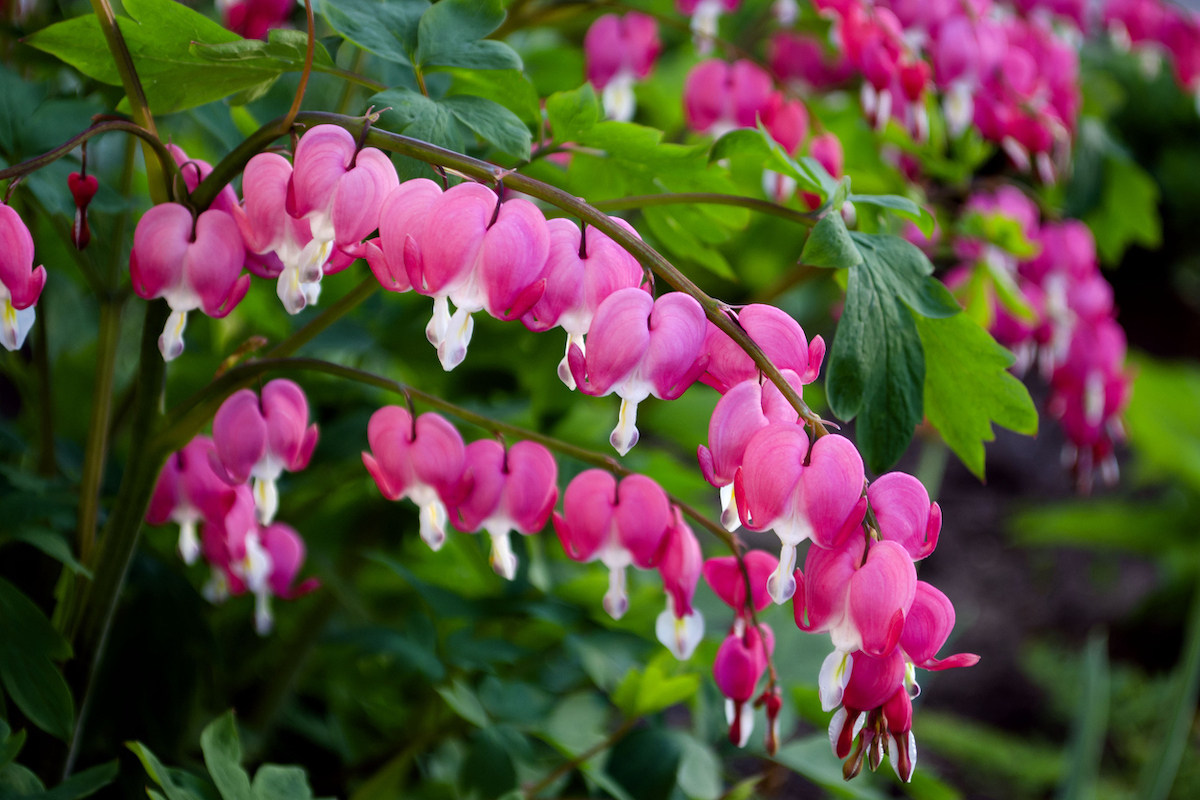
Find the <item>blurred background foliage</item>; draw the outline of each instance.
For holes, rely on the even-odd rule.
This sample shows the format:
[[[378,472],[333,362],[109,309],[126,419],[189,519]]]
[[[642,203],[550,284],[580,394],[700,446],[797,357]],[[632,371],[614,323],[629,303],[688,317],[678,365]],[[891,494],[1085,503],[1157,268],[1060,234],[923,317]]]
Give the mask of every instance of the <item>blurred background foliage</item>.
[[[1085,112],[1070,179],[1045,191],[1045,205],[1085,219],[1095,232],[1137,360],[1121,487],[1081,501],[1056,463],[1060,433],[1046,425],[1036,441],[1002,433],[990,450],[984,487],[933,438],[918,438],[902,465],[924,479],[946,510],[943,546],[922,569],[961,609],[954,648],[983,654],[981,666],[929,679],[915,722],[922,763],[911,785],[899,786],[887,769],[847,785],[828,746],[814,682],[826,645],[792,630],[790,606],[765,612],[779,634],[776,658],[785,687],[784,748],[768,759],[757,734],[744,752],[727,744],[721,699],[707,676],[729,613],[705,587],[697,595],[710,635],[692,660],[680,665],[653,639],[653,622],[664,601],[657,579],[631,576],[631,612],[618,623],[601,612],[604,569],[569,562],[551,533],[516,542],[522,569],[512,584],[493,575],[480,537],[454,533],[436,556],[419,540],[412,508],[383,501],[359,461],[370,413],[394,397],[315,374],[301,379],[323,433],[310,469],[282,479],[283,519],[303,535],[322,591],[277,608],[277,630],[265,639],[254,635],[249,597],[210,607],[197,592],[208,576],[175,557],[175,529],[148,529],[132,566],[89,716],[80,764],[120,760],[120,774],[103,796],[135,797],[148,785],[169,799],[252,797],[334,796],[354,799],[511,797],[618,731],[624,738],[546,784],[561,796],[664,800],[770,797],[1192,798],[1200,795],[1200,748],[1194,723],[1200,667],[1200,539],[1200,237],[1200,117],[1164,70],[1152,76],[1136,58],[1090,44],[1084,55]],[[0,358],[0,574],[50,616],[59,572],[81,573],[70,546],[95,360],[98,310],[62,234],[71,209],[62,162],[32,178],[13,201],[33,224],[39,260],[54,273],[37,312],[50,359],[44,372],[23,351]],[[302,351],[405,381],[491,416],[603,451],[616,411],[616,401],[570,394],[554,376],[562,342],[480,317],[469,359],[452,374],[443,373],[424,337],[428,301],[378,292]],[[699,241],[661,242],[650,219],[648,232],[705,290],[730,302],[773,301],[828,340],[841,291],[834,277],[794,268],[804,237],[787,221],[732,210]],[[10,164],[64,141],[121,95],[16,42],[16,36],[87,9],[86,2],[63,2],[2,33],[12,68],[0,75],[0,155]],[[325,284],[320,306],[289,319],[263,281],[226,320],[192,319],[187,356],[171,366],[167,405],[206,383],[229,351],[254,334],[279,341],[370,275],[360,262]],[[677,402],[645,404],[642,442],[625,461],[686,501],[714,510],[715,497],[694,464],[717,395],[699,385]],[[193,156],[215,162],[262,122],[284,113],[296,85],[286,74],[261,97],[242,107],[213,103],[160,118],[160,128]],[[0,796],[25,796],[55,782],[65,750],[54,719],[30,720],[9,701],[0,756]],[[851,95],[834,92],[809,108],[846,146],[846,168],[858,192],[904,192],[904,179],[885,157]],[[516,31],[510,38],[539,97],[582,83],[579,41],[596,11],[584,11],[551,29]],[[694,52],[669,46],[653,77],[638,87],[641,121],[685,142],[678,97]],[[950,210],[1004,167],[1002,157],[977,141],[961,151],[918,154],[942,180],[941,210]],[[112,460],[102,485],[104,509],[119,486],[141,310],[130,307],[121,330]],[[129,210],[117,189],[124,141],[109,136],[93,144],[89,159],[102,182],[92,221],[103,243]],[[411,73],[346,43],[322,22],[319,32],[334,60],[392,87],[411,82]],[[371,93],[317,73],[305,106],[361,113]],[[542,162],[529,173],[565,186],[597,178]],[[728,23],[732,32],[747,31],[769,4],[749,1]],[[589,200],[638,191],[632,178],[589,188]],[[431,94],[450,92],[471,76],[443,73],[430,80]],[[731,180],[753,193],[759,173],[733,165]],[[255,774],[251,796],[230,766],[241,761]],[[302,764],[308,784],[292,773],[263,763]],[[560,458],[561,485],[583,467]],[[467,143],[467,150],[506,163],[506,155]],[[821,409],[821,386],[812,385],[805,400]],[[670,14],[668,0],[643,4]],[[664,30],[669,45],[686,34]]]

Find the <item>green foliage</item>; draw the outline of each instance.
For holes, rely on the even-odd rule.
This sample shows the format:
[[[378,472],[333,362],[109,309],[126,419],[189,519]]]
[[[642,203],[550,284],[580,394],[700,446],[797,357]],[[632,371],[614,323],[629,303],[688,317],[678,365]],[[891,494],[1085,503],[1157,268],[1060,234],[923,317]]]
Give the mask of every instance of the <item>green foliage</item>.
[[[924,412],[929,421],[941,434],[947,444],[977,477],[984,478],[984,443],[994,439],[992,422],[1020,433],[1035,436],[1038,428],[1038,415],[1028,391],[1022,382],[1007,371],[1014,361],[1012,354],[997,344],[990,335],[965,313],[943,318],[914,317],[925,358],[924,396]]]
[[[524,159],[530,156],[531,136],[525,124],[510,110],[491,100],[469,95],[452,96],[435,100],[406,88],[398,88],[379,93],[370,102],[390,109],[381,116],[380,126],[458,151],[464,150],[459,124],[492,144],[500,151]]]
[[[660,711],[687,700],[699,690],[702,676],[693,672],[678,673],[678,668],[671,669],[674,660],[668,652],[661,652],[642,671],[632,667],[613,692],[612,701],[628,718],[636,718]]]
[[[1117,265],[1128,246],[1136,244],[1149,249],[1157,248],[1162,242],[1161,222],[1158,209],[1159,189],[1153,179],[1130,158],[1110,157],[1104,163],[1104,189],[1098,206],[1083,217],[1095,236],[1097,250],[1103,262],[1108,265]]]
[[[40,728],[61,739],[68,739],[74,724],[74,706],[70,691],[59,670],[53,663],[71,657],[71,646],[49,623],[38,608],[22,593],[11,584],[0,578],[0,677],[8,694],[25,715]]]
[[[431,7],[427,0],[394,0],[390,2],[379,2],[375,0],[324,0],[320,5],[321,13],[332,28],[346,39],[365,50],[394,63],[411,66],[418,46],[418,27],[423,14]]]
[[[1169,477],[1179,478],[1194,492],[1200,491],[1200,420],[1194,412],[1200,402],[1200,369],[1189,363],[1169,363],[1140,358],[1135,363],[1135,383],[1130,405],[1125,416],[1131,438],[1138,447],[1138,465],[1145,477],[1159,480]]]
[[[857,234],[850,235],[862,261],[849,270],[845,307],[830,354],[826,383],[831,410],[842,420],[859,419],[856,428],[858,446],[868,466],[879,473],[900,458],[924,414],[923,403],[926,363],[914,315],[939,319],[959,314],[959,307],[942,284],[931,277],[932,267],[918,248],[899,237]]]
[[[1108,654],[1108,638],[1102,631],[1096,631],[1090,636],[1084,655],[1084,679],[1066,770],[1059,786],[1058,797],[1062,800],[1076,800],[1095,797],[1107,726],[1111,691]]]

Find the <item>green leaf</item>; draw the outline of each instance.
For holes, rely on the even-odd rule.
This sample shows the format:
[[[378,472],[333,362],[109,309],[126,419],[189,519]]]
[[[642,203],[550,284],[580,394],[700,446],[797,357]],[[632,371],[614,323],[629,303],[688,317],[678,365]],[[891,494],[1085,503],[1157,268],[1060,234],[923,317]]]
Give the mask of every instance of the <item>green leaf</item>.
[[[753,159],[764,167],[788,176],[797,181],[802,187],[820,192],[824,200],[835,194],[843,184],[828,174],[824,167],[813,159],[805,157],[795,160],[763,129],[742,128],[729,132],[715,142],[709,154],[709,161],[715,161],[735,156],[745,156]]]
[[[4,742],[0,746],[0,768],[10,763],[16,758],[23,746],[26,739],[26,731],[23,729],[15,733],[5,737]]]
[[[25,80],[5,67],[0,66],[0,150],[12,156],[17,152],[22,130],[26,123],[33,115],[45,93],[37,84]]]
[[[856,432],[860,449],[868,465],[876,472],[882,472],[902,455],[923,415],[923,392],[926,364],[914,316],[949,317],[961,310],[942,283],[931,277],[932,265],[919,249],[899,237],[855,233],[850,236],[864,260],[849,270],[845,307],[834,339],[827,376],[829,406],[840,419],[847,420],[858,417]]]
[[[256,772],[252,786],[253,800],[310,800],[313,796],[304,768],[295,766],[281,766],[273,764],[264,764]]]
[[[542,120],[537,90],[529,79],[518,70],[473,70],[452,68],[445,70],[454,79],[449,91],[450,95],[463,94],[486,98],[498,103],[513,112],[523,122],[536,128]]]
[[[1012,217],[999,212],[987,213],[973,211],[963,216],[958,224],[960,235],[984,241],[1023,259],[1031,258],[1039,252],[1039,246],[1027,238],[1020,222]]]
[[[1162,740],[1149,751],[1154,754],[1146,763],[1139,780],[1139,790],[1136,796],[1141,800],[1165,800],[1169,797],[1182,759],[1188,747],[1197,700],[1200,695],[1200,592],[1195,592],[1188,618],[1186,637],[1180,659],[1173,676],[1169,702],[1161,709],[1167,720]]]
[[[532,137],[526,125],[510,110],[492,100],[468,95],[443,98],[440,103],[463,124],[504,153],[526,160],[530,157]]]
[[[1084,656],[1084,672],[1079,705],[1065,772],[1059,786],[1058,800],[1083,800],[1095,797],[1108,722],[1111,687],[1107,649],[1107,636],[1101,631],[1095,631],[1089,638]]]
[[[197,795],[175,783],[169,771],[146,746],[138,742],[127,742],[126,746],[137,756],[147,774],[165,793],[167,800],[202,800]]]
[[[1136,449],[1139,468],[1149,478],[1182,480],[1194,491],[1200,491],[1200,416],[1195,413],[1200,404],[1200,369],[1190,362],[1168,363],[1139,356],[1134,366],[1135,379],[1132,396],[1125,417],[1130,440]]]
[[[1099,205],[1085,216],[1084,220],[1095,235],[1097,250],[1104,263],[1115,266],[1130,245],[1138,244],[1148,249],[1156,249],[1162,242],[1161,220],[1158,212],[1159,191],[1157,183],[1131,159],[1124,157],[1111,157],[1105,161],[1103,194]]]
[[[418,45],[418,27],[420,20],[430,7],[428,0],[389,0],[383,3],[376,0],[322,0],[319,10],[331,27],[345,38],[362,48],[386,60],[410,66]]]
[[[1035,435],[1038,424],[1037,411],[1024,384],[1008,371],[1014,361],[1013,355],[1001,346],[976,322],[964,313],[949,318],[933,319],[917,316],[915,320],[925,358],[924,409],[930,423],[938,429],[946,443],[976,476],[983,480],[985,455],[984,442],[994,441],[992,422],[1020,433]]]
[[[18,529],[7,536],[11,540],[27,543],[58,561],[75,573],[91,579],[92,573],[76,559],[67,540],[62,534],[48,528],[36,527],[24,527]]]
[[[864,774],[852,781],[843,781],[841,763],[831,751],[828,737],[824,734],[815,734],[782,746],[775,757],[775,761],[791,769],[813,782],[841,796],[870,800],[883,800],[885,795],[869,785],[869,778]]]
[[[679,746],[681,754],[678,772],[678,782],[680,790],[691,800],[718,800],[722,795],[723,786],[721,761],[713,749],[707,744],[694,737],[681,731],[670,731]]]
[[[667,800],[675,787],[681,764],[682,756],[679,740],[668,731],[661,728],[646,728],[632,732],[614,746],[606,763],[605,770],[634,800]]]
[[[109,762],[78,772],[50,790],[34,796],[35,800],[78,800],[91,796],[115,780],[119,772],[119,764],[117,759]]]
[[[252,800],[250,778],[241,766],[242,753],[234,714],[231,709],[206,726],[201,735],[201,745],[206,765],[213,780],[224,800]]]
[[[698,691],[701,683],[701,676],[694,673],[671,675],[667,672],[669,654],[663,654],[654,658],[643,671],[631,668],[614,692],[611,700],[628,718],[636,718],[660,711],[687,700]]]
[[[475,725],[481,727],[486,727],[491,724],[487,713],[472,689],[459,680],[455,680],[450,686],[442,686],[436,687],[437,692],[458,715]]]
[[[601,119],[599,102],[590,83],[586,83],[574,91],[553,93],[546,101],[546,112],[555,143],[577,141],[584,132],[590,130]]]
[[[1060,504],[1027,510],[1014,517],[1009,526],[1017,542],[1025,546],[1082,547],[1139,553],[1149,557],[1160,556],[1172,548],[1189,549],[1193,546],[1192,510],[1184,503],[1174,503],[1163,500],[1151,503],[1135,503],[1119,500],[1099,500],[1091,498],[1084,502]],[[1153,530],[1153,536],[1146,535]]]
[[[126,0],[124,7],[130,18],[118,17],[118,26],[128,45],[152,111],[159,114],[171,113],[200,105],[263,86],[278,77],[279,71],[237,61],[215,63],[192,53],[190,43],[217,44],[242,41],[239,37],[203,15],[173,0]],[[90,77],[111,85],[121,85],[121,80],[95,15],[86,15],[51,25],[26,38],[27,43],[59,58]]]
[[[275,29],[270,31],[268,42],[257,39],[244,39],[217,44],[190,43],[189,52],[207,61],[248,68],[254,68],[281,73],[289,71],[299,71],[303,69],[307,53],[307,34],[293,30]],[[337,68],[324,45],[317,41],[314,47],[313,69],[319,71],[332,71]]]
[[[422,14],[419,25],[416,61],[420,67],[460,67],[474,69],[522,69],[522,63],[518,54],[503,42],[482,39],[498,28],[505,18],[502,0],[440,0]]]
[[[721,253],[700,241],[693,234],[693,228],[684,224],[680,219],[679,210],[666,207],[648,207],[643,210],[643,217],[651,234],[663,247],[674,255],[694,262],[726,280],[735,281],[737,277],[731,266]]]
[[[388,108],[379,119],[379,127],[416,138],[459,152],[464,149],[457,121],[448,108],[417,92],[402,87],[375,94],[369,102],[378,106]]]
[[[10,583],[0,579],[0,677],[8,694],[25,715],[41,729],[63,740],[69,738],[74,722],[73,701],[68,686],[53,661],[70,658],[71,647],[58,631],[53,628],[36,605]]]
[[[913,201],[905,197],[894,195],[866,195],[850,194],[847,198],[851,203],[872,205],[890,210],[900,216],[913,221],[926,236],[931,236],[934,229],[935,220],[932,214],[927,210],[919,206]]]
[[[863,258],[850,236],[840,212],[832,210],[814,226],[805,243],[800,259],[800,263],[818,267],[834,269],[850,268],[862,263]]]

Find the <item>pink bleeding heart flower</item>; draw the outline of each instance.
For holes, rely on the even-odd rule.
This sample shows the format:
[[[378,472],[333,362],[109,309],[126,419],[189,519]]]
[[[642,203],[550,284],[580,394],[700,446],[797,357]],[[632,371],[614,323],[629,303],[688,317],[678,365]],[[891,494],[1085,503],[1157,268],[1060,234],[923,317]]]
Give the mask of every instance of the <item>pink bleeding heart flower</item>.
[[[210,437],[197,436],[181,450],[169,456],[158,477],[146,515],[147,524],[157,526],[172,522],[179,526],[178,552],[186,564],[193,564],[200,553],[201,547],[196,525],[205,520],[219,520],[230,512],[237,492],[216,474],[210,464],[210,455],[216,450]]]
[[[778,308],[767,304],[750,304],[737,313],[737,321],[779,370],[792,370],[804,386],[813,382],[818,378],[826,347],[823,338],[818,335],[809,342],[802,328],[790,315]],[[710,322],[707,324],[704,351],[709,357],[707,368],[700,380],[723,394],[735,385],[745,381],[759,379],[759,369],[749,355],[726,334]]]
[[[230,596],[240,595],[246,591],[245,577],[247,566],[247,540],[252,535],[256,535],[257,525],[255,504],[252,490],[246,484],[232,487],[233,499],[226,514],[203,518],[200,530],[201,553],[211,569],[211,577],[202,590],[202,594],[210,603],[221,603]]]
[[[400,184],[395,169],[386,153],[371,147],[359,148],[352,135],[343,128],[333,125],[318,125],[306,132],[296,147],[293,172],[290,180],[287,198],[289,212],[296,217],[309,219],[312,238],[320,243],[332,242],[336,247],[356,256],[363,255],[360,243],[378,227],[382,202]]]
[[[441,416],[432,412],[423,414],[414,421],[407,409],[396,406],[386,406],[373,413],[368,426],[368,439],[371,451],[362,454],[364,464],[385,498],[391,500],[408,499],[419,508],[420,536],[435,552],[440,549],[446,538],[445,525],[448,518],[447,507],[458,506],[461,496],[465,463],[465,446],[456,428]]]
[[[917,580],[913,563],[902,546],[894,542],[877,542],[867,549],[865,563],[862,557],[865,546],[864,541],[856,536],[837,549],[810,548],[803,574],[797,571],[796,580],[803,585],[796,595],[794,614],[797,626],[809,632],[829,631],[835,650],[825,660],[818,680],[823,707],[828,711],[838,706],[847,680],[852,676],[852,656],[860,651],[872,657],[884,657],[896,648],[903,630],[906,616],[914,600]]]
[[[308,425],[309,409],[303,390],[289,379],[275,379],[263,386],[261,399],[250,389],[239,390],[224,401],[214,417],[213,432],[215,451],[211,460],[216,472],[230,484],[244,484],[253,478],[253,493],[260,523],[270,525],[278,509],[277,481],[284,471],[297,472],[307,467],[318,438],[317,424]]]
[[[769,656],[774,651],[774,636],[769,626],[763,624],[758,626],[748,625],[741,634],[730,633],[720,647],[714,660],[713,673],[716,684],[726,699],[726,717],[729,728],[729,739],[736,747],[744,747],[749,740],[754,725],[754,706],[750,701],[754,698],[758,684],[766,670]]]
[[[638,442],[639,434],[636,425],[637,406],[649,396],[670,400],[679,398],[704,370],[708,360],[702,356],[704,337],[704,311],[695,299],[681,292],[667,293],[656,300],[640,288],[625,288],[612,293],[600,304],[589,328],[586,353],[576,345],[570,346],[568,362],[577,385],[584,394],[600,397],[615,393],[622,399],[617,425],[610,437],[610,443],[623,457]]]
[[[384,201],[380,212],[379,237],[366,243],[366,257],[371,270],[385,290],[400,293],[409,291],[412,287],[405,264],[405,249],[407,238],[411,236],[420,241],[429,211],[434,201],[444,193],[439,185],[428,179],[415,179],[404,182],[391,192]]]
[[[933,671],[972,666],[980,661],[978,655],[967,653],[955,654],[939,660],[936,654],[946,642],[954,627],[956,617],[953,605],[947,596],[928,582],[918,581],[913,602],[906,616],[905,624],[899,643],[909,661],[917,667]]]
[[[222,21],[225,27],[247,39],[266,39],[270,30],[286,27],[288,19],[295,7],[291,0],[220,0],[217,4],[222,14]]]
[[[288,313],[295,314],[310,304],[315,304],[319,296],[320,282],[334,249],[332,242],[316,240],[312,237],[309,219],[292,217],[287,210],[288,189],[293,175],[293,166],[282,155],[275,153],[260,153],[251,159],[244,170],[242,186],[245,204],[235,216],[248,249],[259,256],[273,255],[281,264],[276,287],[277,294]]]
[[[747,445],[753,435],[773,422],[796,423],[799,415],[773,383],[749,379],[731,387],[718,402],[710,419],[708,437],[709,446],[700,445],[697,452],[700,469],[706,480],[720,491],[721,521],[726,530],[735,531],[740,524],[734,493],[734,480],[737,469],[741,466]],[[793,370],[783,370],[784,376],[798,393],[803,389]]]
[[[501,203],[493,190],[475,183],[462,183],[445,192],[431,203],[419,239],[410,234],[406,239],[404,262],[414,291],[434,298],[434,315],[426,329],[427,338],[437,348],[439,360],[447,372],[464,360],[474,327],[472,313],[484,310],[499,320],[519,319],[540,299],[546,283],[541,277],[549,252],[550,240],[545,218],[535,205],[521,198]],[[457,309],[451,317],[448,302],[453,301]]]
[[[34,255],[34,244],[29,230],[16,211],[7,205],[0,204],[0,343],[9,351],[19,350],[35,320],[35,307],[46,280],[46,269],[42,266],[33,267]]]
[[[703,574],[706,582],[715,594],[736,612],[735,624],[748,615],[746,599],[746,579],[735,556],[727,556],[708,559],[703,564]],[[777,569],[778,560],[768,552],[760,550],[750,550],[742,556],[748,574],[755,612],[761,611],[772,601],[766,591],[767,578]]]
[[[780,565],[768,583],[768,590],[776,604],[782,604],[793,596],[796,586],[793,576],[796,562],[796,547],[807,538],[822,548],[837,547],[861,525],[868,504],[862,493],[865,477],[862,459],[853,444],[843,437],[832,434],[819,438],[809,451],[808,438],[803,427],[797,424],[775,423],[757,432],[747,445],[742,464],[735,477],[735,497],[742,523],[750,530],[772,529],[781,541]]]
[[[822,91],[847,81],[854,73],[853,66],[838,51],[830,56],[825,55],[828,48],[818,38],[784,30],[773,35],[768,45],[768,59],[773,72],[783,80],[797,84],[805,95],[818,91]]]
[[[667,532],[661,560],[658,567],[666,593],[666,609],[656,618],[656,636],[679,660],[688,660],[704,637],[704,618],[701,612],[691,605],[703,564],[703,556],[699,543],[691,529],[684,520],[681,510],[676,506],[672,508],[673,520]]]
[[[846,758],[850,753],[854,740],[863,729],[867,713],[883,706],[899,691],[904,692],[906,663],[902,653],[897,649],[888,655],[878,658],[863,655],[856,657],[854,672],[850,677],[841,700],[841,705],[831,719],[829,730],[830,741],[837,758]],[[874,735],[874,730],[869,730],[870,735]]]
[[[518,442],[506,451],[501,442],[488,439],[473,442],[466,447],[463,476],[466,494],[453,512],[456,527],[465,532],[488,531],[492,544],[490,562],[495,572],[509,581],[516,576],[517,558],[512,549],[509,536],[513,529],[524,535],[532,535],[545,528],[557,499],[557,465],[552,455],[543,445],[529,441]]]
[[[630,564],[644,570],[659,566],[673,520],[668,498],[656,482],[643,475],[629,475],[618,483],[610,472],[592,468],[577,475],[564,492],[563,512],[553,516],[555,530],[568,556],[578,562],[600,561],[610,570],[609,587],[603,602],[604,610],[615,619],[620,619],[628,609],[625,570]]]
[[[190,209],[178,203],[165,203],[153,207],[144,214],[137,224],[130,259],[130,270],[134,291],[145,300],[164,298],[172,310],[159,341],[159,348],[165,361],[170,361],[182,354],[184,347],[183,336],[188,312],[199,309],[209,316],[217,318],[225,316],[241,301],[249,287],[250,276],[240,274],[244,259],[244,245],[236,223],[231,215],[215,208],[202,212],[194,220]]]
[[[676,0],[676,8],[681,14],[690,15],[690,28],[693,34],[693,43],[697,53],[702,56],[711,52],[718,30],[720,17],[723,13],[735,11],[740,6],[741,0]]]
[[[593,22],[584,38],[584,49],[588,82],[601,92],[602,103],[607,117],[617,121],[627,122],[633,118],[636,101],[633,92],[633,84],[648,77],[661,50],[657,21],[649,15],[632,11],[623,16],[604,14]]]
[[[571,220],[559,218],[546,221],[550,244],[544,272],[545,289],[539,300],[521,319],[527,328],[538,332],[548,330],[557,325],[567,332],[566,352],[558,368],[558,376],[571,390],[577,387],[569,366],[569,354],[573,345],[586,352],[584,337],[600,304],[616,290],[640,286],[644,275],[642,268],[632,255],[606,235],[589,225],[584,232]],[[623,220],[614,217],[615,222],[640,238],[635,229]]]
[[[919,561],[931,554],[936,547],[942,523],[941,509],[936,502],[931,504],[927,490],[918,479],[906,473],[892,472],[879,477],[868,487],[868,500],[877,522],[880,535],[884,540],[897,542],[906,550],[913,561]]]
[[[318,588],[320,582],[313,578],[293,587],[295,579],[303,565],[306,553],[304,542],[296,531],[285,524],[279,522],[253,530],[246,538],[246,554],[242,578],[247,588],[255,597],[255,627],[259,635],[267,635],[273,629],[273,615],[271,611],[271,597],[287,600],[295,599]]]
[[[689,126],[698,133],[710,133],[715,139],[736,128],[755,127],[759,117],[770,101],[773,91],[772,80],[766,72],[752,62],[742,59],[731,64],[715,58],[698,63],[688,75],[684,89],[684,109]]]

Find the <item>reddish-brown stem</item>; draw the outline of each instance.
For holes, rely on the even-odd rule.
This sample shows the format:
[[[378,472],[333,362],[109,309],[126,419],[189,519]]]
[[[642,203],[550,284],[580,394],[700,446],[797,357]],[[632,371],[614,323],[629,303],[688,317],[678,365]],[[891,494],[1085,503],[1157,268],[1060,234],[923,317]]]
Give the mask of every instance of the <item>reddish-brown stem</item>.
[[[281,135],[289,131],[300,109],[311,73],[315,49],[315,24],[312,0],[305,0],[307,31],[307,43],[305,61],[301,76],[293,102],[279,129]]]

